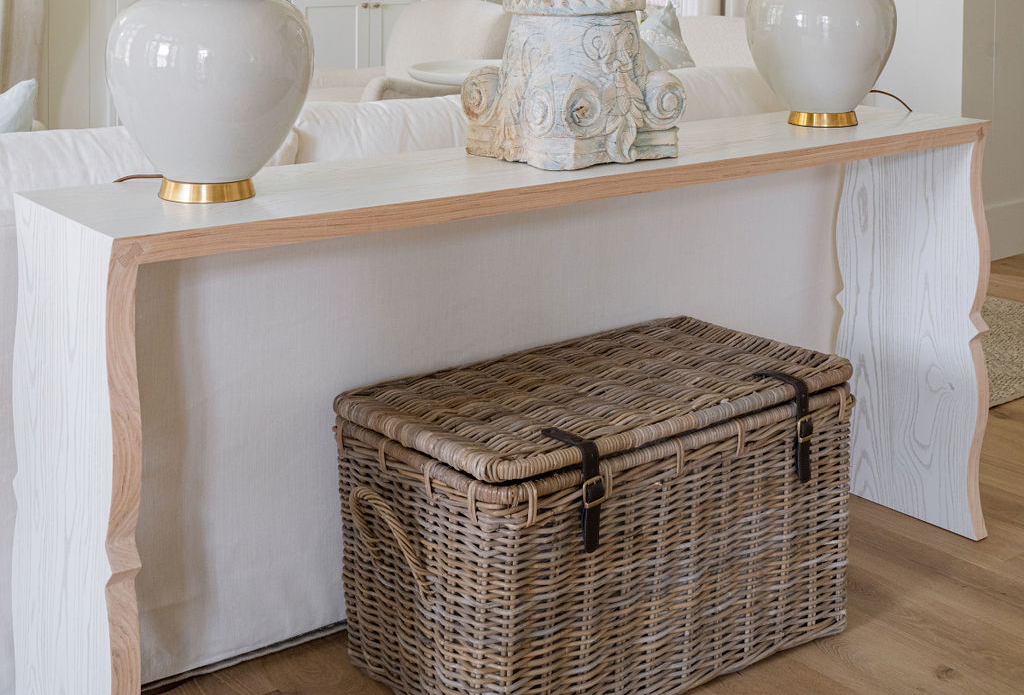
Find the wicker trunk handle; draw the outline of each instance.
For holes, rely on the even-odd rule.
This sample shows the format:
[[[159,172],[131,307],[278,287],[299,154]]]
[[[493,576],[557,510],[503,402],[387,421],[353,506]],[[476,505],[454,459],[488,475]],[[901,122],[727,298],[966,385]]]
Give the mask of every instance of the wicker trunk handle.
[[[365,543],[372,559],[376,560],[378,556],[376,548],[379,539],[373,536],[366,521],[364,506],[369,507],[387,526],[395,543],[400,551],[413,575],[417,589],[424,600],[430,600],[431,594],[430,581],[432,577],[419,558],[411,539],[392,508],[380,494],[365,486],[358,486],[353,489],[349,498],[354,525]]]

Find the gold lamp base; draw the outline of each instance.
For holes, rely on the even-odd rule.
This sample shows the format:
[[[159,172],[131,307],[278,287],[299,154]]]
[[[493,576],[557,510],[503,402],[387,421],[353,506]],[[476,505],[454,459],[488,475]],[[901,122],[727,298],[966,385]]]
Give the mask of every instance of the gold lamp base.
[[[814,113],[795,111],[791,111],[788,123],[793,125],[805,127],[831,128],[857,126],[858,120],[855,112],[835,113]]]
[[[187,183],[163,179],[159,193],[159,197],[170,202],[187,203],[217,203],[232,202],[251,198],[256,194],[251,178],[241,181],[222,183]]]

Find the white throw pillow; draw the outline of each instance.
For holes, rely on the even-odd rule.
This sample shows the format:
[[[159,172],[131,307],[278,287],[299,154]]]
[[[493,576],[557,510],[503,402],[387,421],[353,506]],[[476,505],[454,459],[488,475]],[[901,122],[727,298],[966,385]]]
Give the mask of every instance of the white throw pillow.
[[[6,92],[0,95],[0,133],[27,132],[32,130],[38,84],[35,79],[20,82],[12,87]]]
[[[641,24],[640,33],[643,44],[644,54],[647,58],[649,67],[653,69],[670,69],[694,67],[695,64],[686,45],[682,39],[679,21],[675,7],[671,1],[667,5],[653,10],[647,19]],[[659,66],[652,65],[651,53],[661,61]]]

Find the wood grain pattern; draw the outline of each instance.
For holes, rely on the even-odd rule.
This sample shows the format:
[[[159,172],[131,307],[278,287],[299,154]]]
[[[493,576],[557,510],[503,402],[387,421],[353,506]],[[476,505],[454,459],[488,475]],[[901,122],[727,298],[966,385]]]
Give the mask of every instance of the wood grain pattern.
[[[107,362],[112,430],[112,490],[106,546],[111,570],[106,592],[110,637],[112,682],[119,688],[115,692],[137,693],[141,684],[141,660],[140,633],[135,578],[142,567],[135,539],[141,495],[142,461],[142,427],[135,340],[135,296],[138,266],[112,257],[109,264],[107,300]]]
[[[972,211],[971,220],[974,225],[978,247],[979,269],[973,302],[969,317],[975,336],[968,342],[977,383],[977,405],[973,436],[967,462],[966,489],[961,493],[966,494],[974,540],[984,538],[987,534],[981,501],[979,476],[981,451],[989,414],[990,388],[987,366],[983,350],[983,336],[989,329],[982,316],[982,309],[990,282],[991,268],[991,242],[983,191],[982,176],[988,131],[986,127],[972,149],[970,171],[970,199]],[[968,245],[972,237],[968,231]]]
[[[112,240],[55,213],[18,199],[16,207],[19,223],[19,299],[14,357],[14,425],[19,466],[14,485],[18,507],[13,550],[13,621],[18,695],[43,695],[111,692],[111,656],[106,589],[111,574],[106,545],[111,505],[113,445],[107,372],[106,309]]]
[[[975,342],[984,327],[979,311],[987,282],[988,244],[981,211],[976,223],[975,201],[980,198],[980,142],[850,163],[837,217],[837,249],[844,288],[837,299],[844,310],[836,350],[855,364],[852,387],[860,402],[852,424],[853,493],[973,539],[985,538],[986,532],[980,509],[977,470],[987,408],[987,380],[979,345]]]
[[[156,198],[157,182],[141,181],[22,194],[28,198],[117,240],[116,256],[139,263],[158,262],[504,214],[723,181],[978,141],[985,125],[982,121],[872,109],[860,110],[861,126],[847,129],[811,129],[789,126],[781,113],[687,123],[679,126],[680,158],[595,167],[580,171],[549,172],[480,157],[469,157],[460,149],[435,150],[369,159],[268,168],[256,177],[257,198],[215,207],[166,203]]]

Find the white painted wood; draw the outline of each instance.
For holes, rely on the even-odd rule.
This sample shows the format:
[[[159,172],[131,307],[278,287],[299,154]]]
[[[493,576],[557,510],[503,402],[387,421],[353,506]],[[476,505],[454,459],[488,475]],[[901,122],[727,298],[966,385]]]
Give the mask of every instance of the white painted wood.
[[[389,37],[396,20],[406,6],[420,0],[290,0],[304,13],[312,28],[315,47],[315,59],[318,66],[346,69],[383,66]]]
[[[351,69],[371,66],[370,54],[370,3],[366,0],[291,0],[303,12],[312,29],[316,64],[325,67]]]
[[[38,118],[49,128],[80,128],[116,125],[116,113],[106,90],[104,53],[108,30],[116,14],[135,0],[37,0],[46,6],[43,60],[39,75],[40,83]]]
[[[989,136],[984,173],[985,202],[992,241],[992,257],[998,259],[1024,253],[1024,161],[1024,81],[1020,80],[1021,67],[1024,63],[1024,43],[1020,39],[1024,23],[1024,4],[1018,0],[969,0],[964,15],[964,54],[963,113],[971,117],[990,119],[997,124]]]
[[[853,493],[973,539],[985,536],[983,520],[972,515],[972,501],[979,509],[977,479],[970,476],[980,451],[971,451],[979,434],[979,407],[987,408],[987,383],[983,361],[976,366],[971,344],[983,326],[972,321],[972,312],[987,259],[987,244],[980,239],[972,205],[972,145],[968,144],[850,163],[837,219],[837,250],[844,288],[837,298],[844,311],[836,348],[854,364],[852,389],[858,400],[852,423]]]
[[[40,118],[48,127],[87,127],[92,125],[90,111],[92,99],[90,95],[94,61],[102,57],[102,50],[96,50],[90,30],[90,4],[75,0],[46,0],[47,27],[44,32],[44,45],[45,81],[39,86],[42,92]]]
[[[408,5],[419,0],[373,0],[371,4],[370,25],[370,66],[384,65],[387,48],[391,32],[398,17]]]
[[[18,695],[91,695],[111,692],[111,649],[105,590],[112,573],[105,548],[111,509],[113,443],[107,375],[106,326],[107,276],[113,240],[44,208],[16,199],[19,221],[19,298],[14,359],[14,421],[19,468],[14,484],[18,508],[13,549],[13,621]]]
[[[461,148],[409,153],[362,160],[323,162],[266,169],[256,177],[256,199],[214,206],[172,204],[157,199],[158,182],[142,181],[26,193],[29,198],[106,235],[120,239],[186,230],[198,230],[306,215],[355,210],[418,201],[439,201],[456,196],[514,190],[547,184],[585,182],[606,177],[741,160],[784,153],[807,158],[805,166],[815,166],[814,155],[824,148],[841,144],[863,145],[869,157],[871,147],[884,139],[959,127],[981,130],[981,122],[964,118],[902,113],[883,109],[859,108],[860,126],[843,129],[808,129],[787,125],[785,115],[775,113],[686,123],[679,126],[679,158],[594,167],[585,170],[550,172],[479,157],[467,157]],[[199,239],[194,233],[181,246]],[[798,168],[799,161],[786,168]]]

